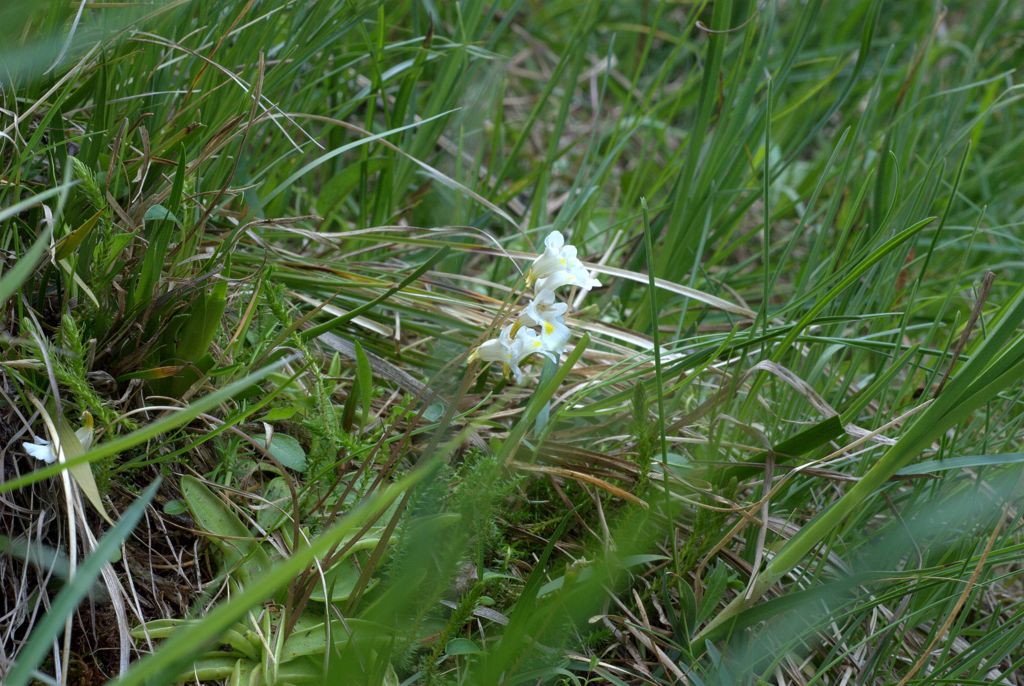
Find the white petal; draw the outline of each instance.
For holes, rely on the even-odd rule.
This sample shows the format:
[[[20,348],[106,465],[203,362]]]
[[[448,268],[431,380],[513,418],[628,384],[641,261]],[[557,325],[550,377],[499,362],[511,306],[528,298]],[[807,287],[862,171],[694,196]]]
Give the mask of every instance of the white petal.
[[[544,242],[547,249],[556,252],[560,250],[564,244],[564,238],[560,231],[555,230],[549,233]]]
[[[556,357],[561,354],[569,340],[570,336],[570,331],[568,327],[559,321],[548,321],[543,324],[541,335],[541,340],[545,351],[553,353]]]
[[[53,453],[52,448],[49,442],[44,441],[41,443],[22,443],[22,446],[26,453],[37,459],[49,464],[53,463],[56,459],[56,455]]]
[[[548,307],[546,312],[548,320],[556,321],[563,317],[566,313],[569,307],[567,303],[554,303]]]
[[[554,291],[550,290],[542,290],[536,294],[531,303],[545,307],[554,304],[556,301],[556,297]]]
[[[518,320],[523,326],[527,326],[529,327],[542,325],[543,320],[538,317],[535,309],[528,305],[518,316]]]
[[[554,290],[566,285],[579,285],[577,282],[577,277],[572,271],[561,269],[546,277],[538,280],[535,286],[535,292],[539,292],[545,290]]]
[[[504,361],[506,358],[508,346],[499,339],[490,339],[479,345],[474,352],[475,358],[485,361]]]
[[[536,279],[543,279],[563,267],[560,258],[555,254],[546,252],[537,258],[531,266],[530,271],[531,278]]]
[[[574,276],[574,284],[580,286],[584,291],[588,291],[592,288],[601,286],[601,283],[596,279],[591,277],[590,272],[580,263],[578,267],[574,268],[572,272]]]
[[[94,428],[91,426],[83,427],[75,431],[75,434],[84,450],[88,450],[92,445],[94,434]]]

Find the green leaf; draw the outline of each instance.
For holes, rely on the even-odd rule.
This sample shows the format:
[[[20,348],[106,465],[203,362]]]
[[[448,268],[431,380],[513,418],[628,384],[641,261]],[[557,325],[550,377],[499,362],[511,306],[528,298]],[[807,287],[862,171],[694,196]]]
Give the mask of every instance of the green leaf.
[[[372,399],[373,386],[371,369],[369,360],[365,352],[358,341],[354,341],[354,346],[356,357],[356,382],[357,394],[359,398],[361,411],[361,420],[364,425],[367,421],[369,416]]]
[[[300,408],[293,405],[286,405],[286,406],[271,408],[262,418],[263,421],[270,422],[285,420],[289,419],[299,412],[301,412]]]
[[[786,439],[772,448],[782,458],[799,456],[804,455],[838,437],[844,433],[844,427],[838,415],[834,415]]]
[[[93,473],[91,464],[76,464],[68,468],[70,473],[86,498],[107,523],[114,524],[105,508]],[[56,417],[56,424],[62,448],[66,457],[70,459],[82,455],[85,451],[81,442],[75,432],[62,417]],[[91,418],[88,425],[91,433]]]
[[[308,613],[299,619],[293,631],[286,639],[279,658],[283,664],[300,657],[325,654],[327,647],[327,637],[326,626],[322,614],[318,616],[312,613]],[[337,649],[343,648],[351,641],[361,642],[369,640],[382,641],[393,635],[393,630],[384,625],[357,618],[332,619],[330,636],[332,645]]]
[[[324,573],[324,581],[327,587],[326,591],[329,595],[332,602],[339,602],[347,600],[355,588],[360,575],[360,571],[351,560],[344,560]],[[310,594],[311,600],[322,603],[326,602],[327,597],[323,583],[318,580]]]
[[[161,276],[165,263],[175,220],[171,221],[162,221],[169,218],[170,212],[158,204],[147,210],[144,216],[144,230],[146,241],[146,247],[133,294],[133,306],[138,309],[145,308],[157,294]]]
[[[171,516],[175,516],[183,514],[188,511],[188,509],[184,502],[179,499],[173,499],[168,501],[164,504],[162,509],[164,513]]]
[[[103,210],[98,210],[80,226],[72,232],[59,241],[56,247],[55,254],[58,260],[64,259],[71,255],[90,234],[99,222],[103,214]]]
[[[907,466],[899,470],[896,474],[904,476],[930,474],[944,471],[965,469],[978,467],[1001,466],[1024,463],[1024,453],[1005,453],[1005,454],[962,456],[936,460],[930,460]]]
[[[42,570],[46,570],[62,580],[68,579],[70,572],[70,562],[66,554],[60,550],[35,541],[26,541],[22,536],[16,539],[0,534],[0,553],[16,558],[24,562],[29,563]]]
[[[243,586],[251,580],[260,576],[270,567],[270,561],[261,544],[235,514],[203,483],[191,475],[181,477],[181,489],[183,497],[198,527],[205,532],[222,553],[221,568],[228,573],[237,573]]]
[[[46,228],[37,238],[29,250],[19,257],[12,268],[6,271],[0,278],[0,305],[4,304],[22,285],[34,271],[40,259],[48,247],[51,232],[50,228]],[[0,211],[0,223],[37,204],[66,190],[70,186],[64,185],[49,190],[8,207]]]
[[[276,477],[269,481],[263,491],[263,496],[267,502],[261,503],[256,515],[257,522],[264,531],[271,532],[288,520],[288,513],[291,500],[291,492],[284,477]],[[273,439],[276,443],[277,438]]]
[[[445,648],[446,655],[453,656],[476,655],[483,652],[479,646],[473,641],[469,639],[460,637],[451,639],[447,644]]]
[[[299,441],[290,435],[274,432],[271,441],[269,449],[270,454],[283,465],[297,472],[304,473],[307,467],[307,456]],[[265,444],[265,437],[253,437],[261,446]]]
[[[181,224],[180,220],[176,217],[172,211],[158,204],[148,208],[144,214],[143,219],[144,222],[155,221],[168,221],[177,224]]]
[[[80,565],[71,581],[61,589],[19,653],[13,667],[7,676],[5,683],[9,686],[24,686],[29,683],[33,673],[52,648],[52,644],[64,629],[65,621],[75,610],[80,602],[89,592],[104,567],[119,554],[121,545],[133,530],[158,489],[160,482],[159,476],[126,511],[114,527],[101,538],[93,552]]]

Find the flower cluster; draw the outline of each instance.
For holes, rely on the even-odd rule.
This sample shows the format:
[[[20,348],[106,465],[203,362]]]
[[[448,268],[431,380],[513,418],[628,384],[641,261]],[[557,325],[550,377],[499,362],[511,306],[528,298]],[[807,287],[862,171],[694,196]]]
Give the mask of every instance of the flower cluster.
[[[578,258],[576,248],[566,244],[560,231],[552,231],[545,240],[545,251],[535,259],[527,275],[527,284],[533,287],[533,297],[513,321],[502,328],[499,337],[484,342],[470,354],[470,361],[477,359],[502,363],[507,374],[510,370],[517,383],[522,383],[523,375],[520,365],[524,359],[536,353],[556,361],[569,340],[570,332],[565,323],[565,314],[570,306],[556,299],[555,289],[565,286],[575,286],[587,291],[602,284],[593,278]]]

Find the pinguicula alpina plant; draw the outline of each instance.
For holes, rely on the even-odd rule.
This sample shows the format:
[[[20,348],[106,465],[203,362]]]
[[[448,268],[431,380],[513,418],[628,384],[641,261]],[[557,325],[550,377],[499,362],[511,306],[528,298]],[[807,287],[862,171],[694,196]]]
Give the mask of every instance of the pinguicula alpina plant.
[[[602,285],[590,273],[578,258],[576,247],[566,244],[563,235],[558,231],[553,231],[545,238],[545,251],[535,259],[526,276],[528,287],[532,287],[533,297],[511,321],[502,327],[499,337],[482,342],[470,355],[469,359],[501,363],[506,374],[511,372],[517,384],[522,383],[524,376],[520,364],[534,354],[557,361],[569,340],[571,333],[564,319],[570,305],[557,299],[556,290],[565,286],[574,286],[586,291]]]

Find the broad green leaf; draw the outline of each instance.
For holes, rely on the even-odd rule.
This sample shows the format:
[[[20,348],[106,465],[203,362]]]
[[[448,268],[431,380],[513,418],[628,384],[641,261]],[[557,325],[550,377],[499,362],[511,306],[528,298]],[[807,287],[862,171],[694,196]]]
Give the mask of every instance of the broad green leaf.
[[[257,522],[263,530],[271,532],[290,520],[291,501],[291,491],[283,477],[276,477],[269,481],[263,491],[263,497],[268,502],[261,502],[256,513]]]
[[[51,572],[57,577],[63,580],[67,580],[70,574],[70,562],[65,552],[39,542],[29,542],[22,538],[13,539],[0,533],[0,552],[11,557],[30,563],[39,569]]]
[[[300,657],[323,655],[327,651],[328,637],[322,614],[307,613],[298,621],[294,630],[286,639],[280,655],[281,662],[285,663]],[[369,641],[382,642],[388,640],[394,633],[393,629],[384,625],[357,618],[347,618],[343,620],[331,620],[330,643],[337,649],[344,647],[351,641],[358,643]]]
[[[187,507],[180,499],[171,499],[165,503],[162,509],[164,513],[171,516],[175,516],[183,514],[188,511]]]
[[[302,412],[301,408],[291,405],[285,405],[287,406],[275,407],[268,411],[262,418],[263,421],[270,422],[285,420],[289,419],[297,413]]]
[[[156,204],[147,209],[143,217],[144,222],[157,221],[167,221],[177,224],[181,223],[171,210],[164,207],[162,205]]]
[[[445,654],[451,656],[461,656],[482,654],[482,649],[473,641],[466,638],[458,637],[450,640],[446,645],[445,650]]]
[[[297,472],[305,473],[307,465],[307,457],[305,451],[297,439],[287,434],[274,432],[271,441],[269,449],[270,454],[284,466]],[[261,445],[265,445],[265,439],[262,435],[253,439]]]
[[[55,253],[58,260],[68,258],[90,234],[99,221],[103,214],[103,210],[98,210],[79,227],[58,242],[56,248]]]
[[[343,560],[324,573],[324,580],[318,580],[312,590],[310,596],[312,600],[322,603],[327,599],[323,583],[326,583],[328,593],[332,602],[341,602],[349,598],[357,583],[360,575],[360,571],[351,560]],[[372,582],[367,587],[371,586]]]
[[[270,567],[270,561],[261,544],[231,509],[203,483],[191,475],[184,475],[181,479],[182,495],[199,528],[208,534],[210,539],[222,552],[221,568],[230,574],[237,574],[243,586],[253,578],[257,578]]]

